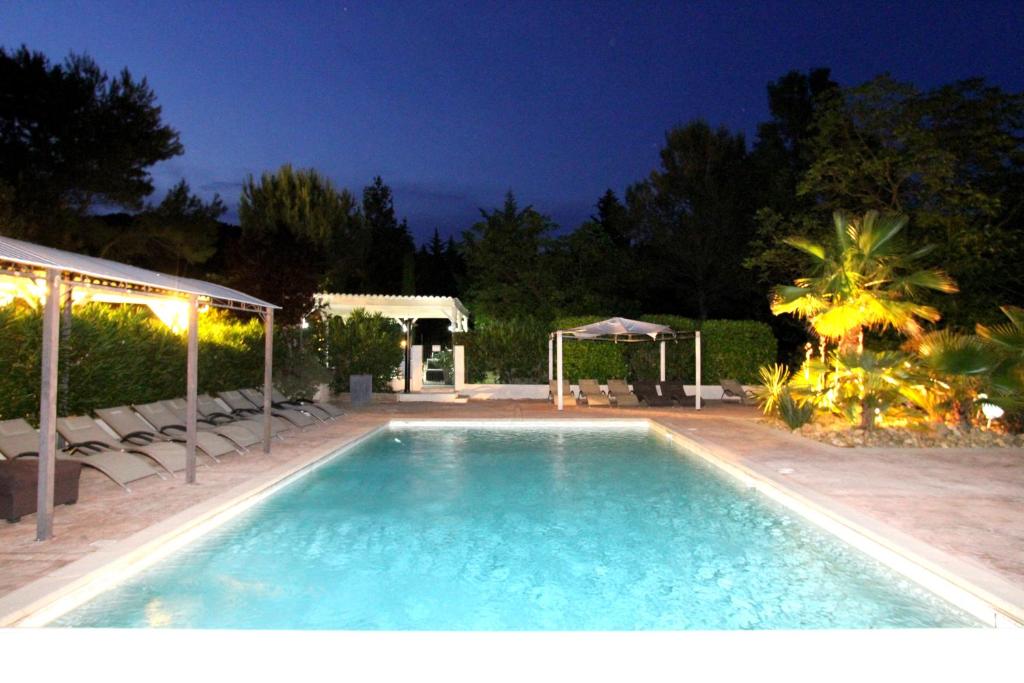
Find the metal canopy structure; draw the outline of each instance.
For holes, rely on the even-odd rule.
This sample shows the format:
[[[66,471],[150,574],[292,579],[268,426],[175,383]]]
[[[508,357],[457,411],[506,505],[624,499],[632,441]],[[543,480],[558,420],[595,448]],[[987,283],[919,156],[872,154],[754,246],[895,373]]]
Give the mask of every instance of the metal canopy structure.
[[[270,452],[273,336],[273,312],[278,306],[229,288],[209,282],[159,273],[117,262],[88,256],[0,236],[0,306],[19,298],[43,303],[43,339],[42,343],[37,508],[37,541],[52,537],[53,501],[56,447],[57,370],[61,305],[68,314],[73,304],[91,301],[119,304],[141,304],[149,306],[163,322],[174,330],[188,332],[186,448],[187,454],[186,482],[196,482],[198,335],[198,311],[200,305],[255,312],[263,316],[265,327],[264,409],[263,446],[265,452]]]
[[[617,317],[613,317],[606,320],[555,332],[549,335],[548,351],[549,359],[549,382],[557,377],[557,409],[561,411],[564,407],[563,384],[563,340],[567,338],[582,341],[603,341],[617,343],[660,342],[660,381],[664,382],[666,378],[666,351],[665,342],[691,338],[695,340],[695,358],[696,390],[695,409],[701,410],[701,342],[700,331],[690,332],[676,332],[667,326]]]

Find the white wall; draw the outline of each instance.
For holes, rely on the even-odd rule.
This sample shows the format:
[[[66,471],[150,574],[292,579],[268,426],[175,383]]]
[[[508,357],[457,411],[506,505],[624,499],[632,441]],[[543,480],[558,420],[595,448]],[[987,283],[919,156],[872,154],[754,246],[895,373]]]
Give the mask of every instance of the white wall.
[[[465,379],[465,347],[462,345],[455,345],[453,349],[454,371],[454,376],[453,381],[455,390],[460,391],[466,386]]]
[[[411,361],[410,392],[418,392],[422,390],[423,384],[423,345],[414,345],[411,349]]]
[[[458,391],[459,395],[465,396],[479,400],[536,399],[547,399],[549,394],[548,385],[532,384],[511,385],[505,384],[466,384]],[[719,385],[702,385],[701,395],[703,399],[717,400],[722,398],[723,392]],[[687,390],[692,394],[696,392],[696,385],[686,385]],[[570,385],[574,394],[578,394],[578,385]],[[601,385],[602,390],[607,391],[607,385]]]

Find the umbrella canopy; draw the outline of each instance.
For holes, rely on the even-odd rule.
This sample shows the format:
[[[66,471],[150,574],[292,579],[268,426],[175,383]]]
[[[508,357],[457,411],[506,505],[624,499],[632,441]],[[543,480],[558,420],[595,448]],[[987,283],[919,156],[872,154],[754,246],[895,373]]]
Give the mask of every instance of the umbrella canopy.
[[[631,342],[673,340],[681,336],[667,326],[618,317],[614,317],[606,320],[561,331],[563,336],[583,340],[599,340]]]

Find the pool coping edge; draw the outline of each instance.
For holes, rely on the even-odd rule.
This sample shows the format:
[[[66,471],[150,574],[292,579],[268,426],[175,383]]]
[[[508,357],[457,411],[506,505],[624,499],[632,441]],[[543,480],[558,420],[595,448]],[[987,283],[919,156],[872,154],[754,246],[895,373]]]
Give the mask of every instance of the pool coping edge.
[[[740,456],[724,446],[700,442],[651,418],[647,418],[654,430],[670,437],[673,444],[711,464],[738,482],[756,490],[813,524],[873,558],[905,578],[970,614],[989,627],[1024,628],[1024,592],[991,570],[968,563],[932,545],[914,538],[881,521],[853,510],[828,496],[794,482],[781,482],[739,461]],[[1007,599],[979,584],[979,578],[986,583],[999,585],[1003,592],[1015,593],[1015,599]],[[975,581],[963,575],[973,575]]]

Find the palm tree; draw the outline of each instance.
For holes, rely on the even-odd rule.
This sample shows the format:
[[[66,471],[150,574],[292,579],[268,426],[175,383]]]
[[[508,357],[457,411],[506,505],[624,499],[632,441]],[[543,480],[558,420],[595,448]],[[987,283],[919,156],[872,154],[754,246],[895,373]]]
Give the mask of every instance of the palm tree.
[[[994,354],[984,346],[978,337],[946,330],[931,332],[909,342],[906,347],[915,354],[912,369],[901,389],[902,395],[927,413],[930,419],[939,423],[949,416],[962,428],[969,430],[971,414],[978,396],[996,362]]]
[[[989,327],[981,324],[976,325],[976,332],[985,346],[994,354],[997,361],[989,379],[990,386],[993,392],[992,401],[1007,409],[1019,409],[1024,406],[1024,309],[1012,306],[1003,306],[1002,310],[1010,322]]]
[[[932,250],[930,246],[908,253],[903,251],[897,237],[907,223],[907,217],[899,214],[881,214],[871,210],[858,219],[837,210],[833,215],[834,243],[827,245],[800,238],[788,238],[784,242],[814,257],[814,268],[811,276],[797,279],[793,285],[780,285],[773,290],[772,312],[776,314],[791,313],[808,321],[815,334],[825,342],[838,341],[840,355],[863,350],[863,329],[895,329],[912,338],[922,334],[921,320],[936,322],[941,316],[935,308],[915,301],[915,296],[924,289],[950,293],[958,291],[952,279],[940,270],[932,269],[913,270],[913,263]]]

